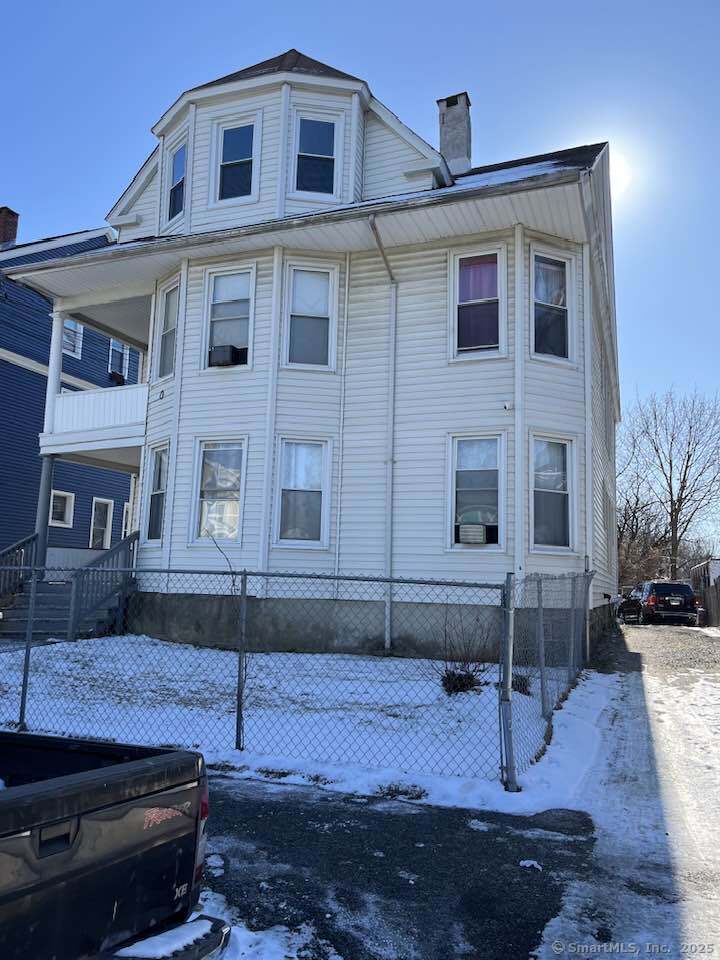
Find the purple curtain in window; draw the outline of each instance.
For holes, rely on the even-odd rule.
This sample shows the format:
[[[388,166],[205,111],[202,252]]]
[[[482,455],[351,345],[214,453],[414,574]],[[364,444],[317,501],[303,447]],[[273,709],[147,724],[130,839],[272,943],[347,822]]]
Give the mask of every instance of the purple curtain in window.
[[[459,271],[459,291],[458,302],[463,303],[480,300],[497,298],[497,258],[495,254],[464,258],[460,260]]]

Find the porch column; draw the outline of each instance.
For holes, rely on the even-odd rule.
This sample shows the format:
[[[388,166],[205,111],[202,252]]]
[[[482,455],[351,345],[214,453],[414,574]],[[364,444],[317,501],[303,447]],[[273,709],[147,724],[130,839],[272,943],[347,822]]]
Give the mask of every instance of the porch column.
[[[54,430],[56,400],[61,388],[62,360],[62,350],[63,330],[65,315],[59,312],[53,312],[51,316],[52,320],[52,328],[47,380],[44,422],[43,432],[50,433]]]
[[[41,457],[41,472],[37,506],[35,531],[37,535],[36,554],[35,566],[45,566],[47,553],[48,530],[50,515],[50,503],[55,455],[46,455]]]

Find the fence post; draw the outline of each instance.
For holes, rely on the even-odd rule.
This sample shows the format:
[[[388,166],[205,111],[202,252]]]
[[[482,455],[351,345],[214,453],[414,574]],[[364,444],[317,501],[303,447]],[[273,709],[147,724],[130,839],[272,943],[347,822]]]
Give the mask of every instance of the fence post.
[[[502,655],[503,669],[500,687],[500,701],[501,735],[505,760],[504,766],[505,786],[506,790],[512,792],[519,791],[516,774],[512,725],[512,680],[514,625],[514,577],[512,573],[507,573],[504,591],[504,630]]]
[[[247,679],[246,640],[247,608],[247,571],[243,570],[241,574],[240,612],[240,626],[236,699],[236,726],[235,747],[239,750],[244,750],[245,746],[244,719],[244,696]]]
[[[568,649],[568,684],[573,684],[576,674],[575,666],[576,654],[575,648],[576,644],[577,626],[577,575],[571,575],[570,621]]]
[[[67,640],[74,641],[77,631],[78,608],[79,600],[79,584],[80,572],[76,571],[72,576],[71,583],[71,593],[68,617]]]
[[[537,605],[536,636],[540,677],[542,715],[546,720],[551,716],[552,710],[548,696],[545,654],[545,641],[544,620],[543,599],[542,576],[537,574]]]
[[[25,649],[21,697],[19,714],[18,729],[22,731],[27,730],[26,717],[26,712],[32,642],[32,637],[36,605],[37,587],[37,572],[33,569],[31,576],[30,592],[25,642]]]
[[[392,647],[392,631],[393,611],[392,607],[393,603],[393,585],[391,581],[386,582],[384,613],[384,651],[390,651]]]

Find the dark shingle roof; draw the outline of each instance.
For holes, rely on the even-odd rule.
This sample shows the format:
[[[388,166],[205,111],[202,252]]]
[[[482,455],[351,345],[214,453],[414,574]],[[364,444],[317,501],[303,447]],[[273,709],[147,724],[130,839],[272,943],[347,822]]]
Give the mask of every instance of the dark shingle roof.
[[[33,246],[53,238],[46,238],[19,245],[11,250],[18,250],[18,256],[7,256],[0,261],[0,270],[7,268],[14,268],[21,265],[49,261],[88,252],[116,244],[108,240],[107,236],[103,235],[48,249],[34,252],[28,250]],[[6,249],[5,254],[10,252]],[[72,235],[68,234],[59,237]]]
[[[466,176],[488,173],[495,171],[542,162],[557,163],[558,165],[576,167],[583,169],[591,166],[607,145],[606,141],[594,144],[580,146],[539,155],[520,158],[509,161],[472,168],[462,174],[456,175],[456,180]]]
[[[309,57],[295,49],[290,49],[284,53],[225,76],[191,89],[198,90],[214,86],[267,75],[280,72],[291,72],[331,78],[358,81],[360,79]]]

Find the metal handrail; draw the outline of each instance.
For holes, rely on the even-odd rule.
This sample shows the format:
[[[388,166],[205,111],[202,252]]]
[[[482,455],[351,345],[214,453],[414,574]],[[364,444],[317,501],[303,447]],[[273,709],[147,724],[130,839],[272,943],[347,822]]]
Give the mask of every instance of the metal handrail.
[[[122,601],[127,594],[134,572],[136,549],[140,534],[136,530],[98,558],[94,559],[84,567],[76,571],[70,578],[71,593],[68,623],[68,640],[73,640],[77,634],[79,625],[86,616],[95,612],[112,597],[117,596]]]
[[[16,568],[31,567],[35,566],[38,534],[34,533],[0,551],[0,596],[5,596],[15,593],[22,583],[30,579],[30,573]]]

